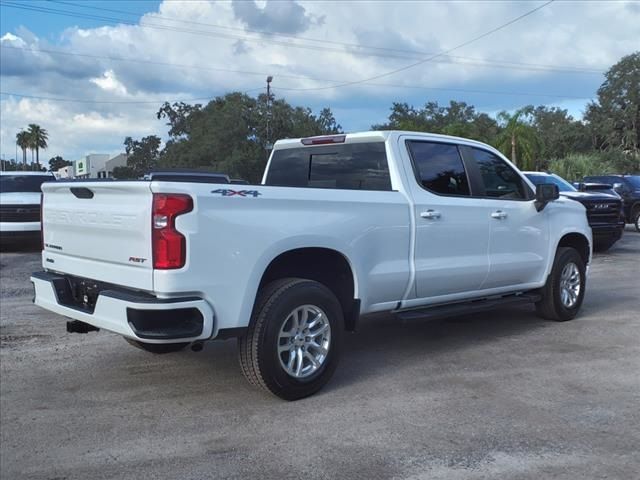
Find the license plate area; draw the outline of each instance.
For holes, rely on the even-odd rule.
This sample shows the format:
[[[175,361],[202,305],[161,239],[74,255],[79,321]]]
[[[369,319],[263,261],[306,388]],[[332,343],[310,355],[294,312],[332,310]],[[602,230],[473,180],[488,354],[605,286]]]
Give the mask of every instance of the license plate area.
[[[99,293],[105,288],[99,282],[70,276],[61,276],[51,280],[54,287],[58,303],[64,306],[80,310],[88,313],[93,314]]]

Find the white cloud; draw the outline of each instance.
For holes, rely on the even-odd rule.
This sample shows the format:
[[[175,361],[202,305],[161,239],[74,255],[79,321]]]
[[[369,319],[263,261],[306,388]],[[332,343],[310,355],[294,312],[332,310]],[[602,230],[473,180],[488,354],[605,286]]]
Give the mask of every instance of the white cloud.
[[[91,78],[90,81],[98,86],[104,90],[109,92],[113,92],[123,96],[127,96],[127,91],[125,86],[117,79],[115,74],[113,70],[109,69],[110,70],[105,71],[101,77]]]
[[[488,112],[514,108],[529,103],[571,104],[575,113],[576,98],[592,98],[603,77],[598,75],[562,73],[542,69],[514,69],[483,65],[483,60],[548,65],[580,66],[603,70],[638,47],[637,26],[640,22],[640,12],[631,2],[556,2],[515,24],[453,53],[458,56],[452,64],[441,59],[375,81],[375,83],[459,89],[556,94],[565,97],[491,95],[365,85],[313,91],[289,90],[328,86],[327,80],[357,80],[393,70],[466,41],[535,7],[533,2],[304,2],[287,4],[270,2],[241,5],[224,2],[189,2],[167,1],[141,19],[141,26],[124,25],[87,28],[70,27],[60,33],[59,41],[48,41],[23,28],[1,33],[1,45],[80,53],[88,56],[62,56],[44,52],[2,49],[2,90],[45,97],[78,98],[102,102],[158,100],[156,104],[58,103],[45,100],[19,100],[2,97],[1,154],[13,157],[15,131],[35,121],[50,131],[50,153],[73,157],[101,149],[120,150],[125,135],[165,134],[166,128],[154,115],[164,100],[210,97],[232,90],[254,90],[264,86],[266,75],[274,75],[273,90],[293,103],[318,109],[326,105],[334,109],[338,122],[348,129],[362,129],[385,118],[393,101],[405,101],[419,106],[430,100],[464,99]],[[314,41],[247,33],[243,28],[287,32]],[[333,42],[371,45],[378,50],[339,46]],[[292,19],[277,13],[283,8],[292,13]],[[112,58],[130,58],[142,61],[117,61]],[[293,48],[291,44],[305,44],[308,48]],[[290,77],[304,76],[323,80]]]

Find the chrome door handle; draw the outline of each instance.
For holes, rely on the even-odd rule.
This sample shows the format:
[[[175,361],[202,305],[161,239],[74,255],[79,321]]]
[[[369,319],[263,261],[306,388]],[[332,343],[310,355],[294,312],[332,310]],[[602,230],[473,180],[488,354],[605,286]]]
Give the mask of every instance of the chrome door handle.
[[[507,217],[507,213],[500,210],[496,211],[491,213],[491,217],[497,219],[504,219]]]
[[[424,212],[421,212],[420,216],[425,219],[439,219],[441,216],[440,212],[430,209]]]

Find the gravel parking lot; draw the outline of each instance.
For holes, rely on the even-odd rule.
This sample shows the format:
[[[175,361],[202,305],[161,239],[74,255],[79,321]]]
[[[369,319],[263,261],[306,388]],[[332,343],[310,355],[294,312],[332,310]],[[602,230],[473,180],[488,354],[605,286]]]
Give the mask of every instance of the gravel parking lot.
[[[65,319],[33,306],[29,273],[39,269],[39,253],[26,251],[1,253],[0,332],[1,390],[0,475],[3,479],[282,478],[374,479],[541,478],[638,478],[640,460],[640,234],[628,227],[623,239],[608,252],[595,256],[581,316],[569,323],[553,323],[536,318],[531,308],[506,309],[486,314],[426,322],[402,322],[388,315],[367,319],[356,334],[348,335],[343,360],[331,383],[316,396],[290,404],[251,388],[241,375],[235,356],[235,341],[209,342],[200,353],[188,351],[158,357],[131,347],[111,333],[66,334]]]

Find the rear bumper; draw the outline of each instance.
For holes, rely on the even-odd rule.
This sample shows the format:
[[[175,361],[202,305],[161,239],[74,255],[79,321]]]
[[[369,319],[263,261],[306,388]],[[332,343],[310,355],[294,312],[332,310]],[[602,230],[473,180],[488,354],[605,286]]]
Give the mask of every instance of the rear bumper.
[[[166,343],[189,342],[211,338],[214,326],[214,313],[210,305],[203,299],[196,297],[187,297],[163,299],[137,292],[105,289],[99,292],[93,308],[84,308],[73,301],[70,297],[70,286],[66,277],[48,272],[36,272],[30,277],[35,289],[34,304],[58,314],[146,343]]]

